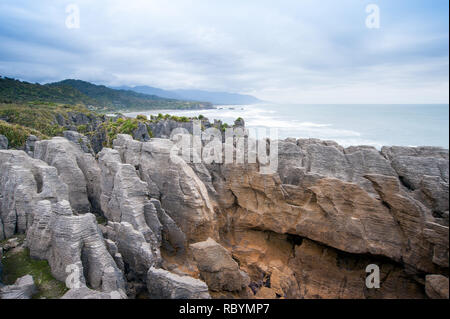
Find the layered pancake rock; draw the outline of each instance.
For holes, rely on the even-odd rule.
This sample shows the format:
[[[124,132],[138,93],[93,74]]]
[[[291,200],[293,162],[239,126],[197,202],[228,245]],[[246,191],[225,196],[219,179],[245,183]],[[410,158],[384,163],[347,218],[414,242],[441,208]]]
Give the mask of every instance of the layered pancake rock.
[[[81,286],[70,290],[63,298],[133,298],[139,295],[155,298],[439,298],[448,296],[449,242],[449,167],[448,150],[431,147],[384,147],[381,151],[365,146],[343,148],[334,142],[311,139],[288,139],[279,142],[277,172],[261,175],[258,164],[193,164],[170,152],[174,144],[169,139],[155,138],[140,142],[127,135],[118,135],[112,149],[106,148],[96,155],[79,143],[61,137],[36,142],[31,156],[22,151],[0,150],[0,240],[24,233],[31,257],[48,260],[55,279],[65,281],[70,274],[66,266],[77,265]],[[366,286],[367,265],[377,265],[380,271],[380,288],[372,289]],[[106,219],[106,223],[98,225],[95,215]]]

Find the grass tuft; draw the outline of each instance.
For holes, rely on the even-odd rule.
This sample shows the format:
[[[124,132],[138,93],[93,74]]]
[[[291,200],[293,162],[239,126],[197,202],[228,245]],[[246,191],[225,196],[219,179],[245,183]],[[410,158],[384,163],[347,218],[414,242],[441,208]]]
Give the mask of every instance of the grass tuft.
[[[57,280],[52,276],[50,266],[46,260],[37,260],[30,257],[29,250],[28,248],[19,248],[7,252],[2,260],[3,268],[3,275],[2,282],[7,285],[14,284],[17,279],[26,275],[30,275],[32,276],[37,287],[38,291],[32,298],[37,299],[45,298],[48,299],[57,299],[64,295],[68,290],[64,283]]]

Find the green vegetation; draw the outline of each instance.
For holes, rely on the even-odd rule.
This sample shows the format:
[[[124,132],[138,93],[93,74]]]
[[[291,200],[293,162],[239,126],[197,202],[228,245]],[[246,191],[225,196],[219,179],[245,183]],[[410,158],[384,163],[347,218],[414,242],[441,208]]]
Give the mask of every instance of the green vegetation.
[[[84,134],[88,132],[88,128],[87,125],[81,125],[77,126],[77,131],[80,133]]]
[[[227,123],[223,123],[220,128],[221,131],[224,132],[225,132],[226,129],[230,127],[229,126]]]
[[[34,135],[42,139],[47,139],[48,137],[40,132],[30,128],[25,127],[21,125],[15,124],[11,124],[4,121],[0,120],[0,135],[6,136],[9,142],[9,148],[20,148],[24,146],[27,139],[29,135]]]
[[[148,119],[146,115],[138,115],[137,114],[136,119],[140,120],[147,121]]]
[[[9,78],[0,78],[0,102],[6,103],[19,102],[33,102],[35,101],[39,103],[45,102],[73,104],[77,104],[79,103],[87,105],[95,103],[96,102],[79,91],[69,86],[52,86],[28,83]]]
[[[120,110],[131,110],[166,109],[192,109],[211,108],[212,104],[205,102],[199,102],[185,101],[163,98],[153,95],[148,95],[126,90],[114,90],[102,85],[96,85],[88,82],[77,80],[65,80],[60,82],[42,85],[40,84],[34,84],[13,79],[0,77],[0,102],[5,103],[37,103],[41,105],[45,103],[50,106],[53,104],[61,104],[82,105],[86,106],[91,110],[102,112],[114,112]]]
[[[112,147],[113,140],[116,139],[118,134],[126,134],[133,135],[133,133],[138,127],[140,120],[132,118],[122,119],[124,118],[120,118],[115,121],[111,120],[106,121],[102,124],[100,129],[104,130],[106,133],[106,139],[103,145],[107,147]],[[153,137],[153,134],[149,128],[149,135]]]
[[[67,117],[67,110],[74,110],[74,108],[66,108],[63,106],[49,106],[45,104],[41,105],[35,104],[26,104],[22,105],[16,104],[0,104],[0,119],[4,119],[6,122],[17,124],[34,129],[48,136],[53,136],[62,135],[63,128],[55,122],[55,115],[58,113]]]
[[[31,275],[38,289],[38,293],[33,296],[34,299],[46,298],[51,299],[56,299],[61,297],[68,290],[65,285],[65,284],[57,280],[52,276],[49,264],[44,260],[36,260],[30,257],[29,250],[26,248],[22,248],[18,249],[14,249],[7,252],[2,260],[3,266],[3,276],[2,280],[4,284],[9,285],[14,284],[17,279],[26,275]]]
[[[194,119],[198,119],[196,118],[191,118],[184,116],[175,116],[168,114],[162,115],[164,114],[159,113],[157,116],[151,115],[150,118],[151,121],[155,122],[163,120],[172,120],[178,122],[189,122]]]
[[[70,113],[74,114],[81,113],[87,116],[96,116],[85,107],[81,105],[72,105],[53,103],[42,103],[34,101],[29,103],[0,103],[0,134],[5,135],[9,141],[10,147],[15,148],[19,148],[23,147],[28,136],[32,134],[36,136],[40,139],[46,139],[55,136],[62,136],[65,129],[64,126],[58,124],[57,117],[67,120]],[[88,129],[86,125],[79,125],[78,129],[80,133],[87,133]]]
[[[107,224],[107,220],[104,216],[98,215],[94,215],[96,216],[96,220],[98,224],[102,225],[106,225]]]

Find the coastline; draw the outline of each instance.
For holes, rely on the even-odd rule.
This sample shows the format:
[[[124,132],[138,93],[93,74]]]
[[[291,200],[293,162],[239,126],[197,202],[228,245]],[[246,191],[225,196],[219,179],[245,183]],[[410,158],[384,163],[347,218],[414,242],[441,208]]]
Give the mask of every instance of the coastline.
[[[449,149],[449,126],[448,105],[381,105],[319,105],[299,105],[255,104],[253,105],[218,105],[215,109],[205,110],[154,110],[124,113],[124,115],[134,117],[139,114],[155,115],[159,113],[180,116],[194,117],[201,114],[211,120],[217,119],[225,123],[232,124],[236,118],[240,117],[245,120],[247,128],[261,129],[269,132],[270,128],[278,129],[279,139],[292,138],[317,138],[323,140],[333,140],[345,147],[361,145],[368,145],[373,146],[380,150],[384,146],[434,146]],[[425,111],[430,111],[430,115],[422,116]]]

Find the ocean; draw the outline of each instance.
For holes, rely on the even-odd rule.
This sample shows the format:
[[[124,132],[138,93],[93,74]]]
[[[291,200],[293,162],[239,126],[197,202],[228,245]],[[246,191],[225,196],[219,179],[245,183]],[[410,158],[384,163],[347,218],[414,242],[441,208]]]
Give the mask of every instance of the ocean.
[[[128,113],[125,115],[134,117],[138,114],[155,115],[159,113],[190,117],[197,116],[201,114],[213,121],[215,118],[231,125],[238,116],[244,118],[247,128],[266,129],[268,133],[270,128],[276,128],[280,139],[289,137],[298,138],[316,138],[326,140],[333,140],[346,147],[353,145],[370,145],[379,149],[383,146],[439,146],[449,149],[449,104],[442,104],[382,105],[296,105],[271,104],[257,104],[253,105],[239,105],[217,106],[217,109],[207,110],[157,110]]]

